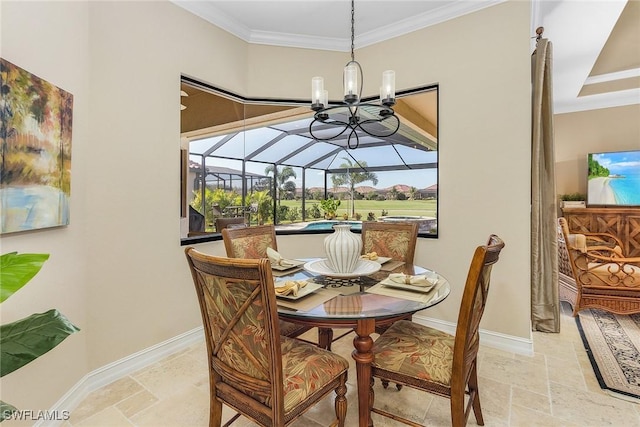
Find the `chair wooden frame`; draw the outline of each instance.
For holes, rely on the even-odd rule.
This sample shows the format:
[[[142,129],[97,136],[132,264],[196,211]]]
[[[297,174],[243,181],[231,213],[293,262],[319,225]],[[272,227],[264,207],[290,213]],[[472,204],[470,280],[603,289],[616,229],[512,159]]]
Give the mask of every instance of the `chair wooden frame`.
[[[617,237],[607,233],[595,233],[589,232],[573,234],[569,232],[568,225],[565,218],[561,217],[558,221],[567,249],[576,287],[575,301],[573,305],[573,315],[575,316],[582,310],[588,308],[602,309],[620,315],[640,313],[640,257],[625,257],[621,250],[622,244]],[[578,240],[584,241],[579,245]]]
[[[415,250],[419,226],[417,222],[385,222],[363,221],[361,234],[363,245],[362,254],[376,251],[378,256],[391,257],[392,259],[405,262],[405,266],[413,266],[415,253]],[[385,247],[370,241],[368,237],[373,232],[380,232],[394,236],[400,233],[408,233],[409,237],[409,245],[405,256],[401,258],[394,255],[394,253],[388,251]]]
[[[242,228],[247,226],[246,218],[242,217],[234,217],[232,218],[216,218],[215,221],[216,232],[221,233],[224,229],[233,228]]]
[[[189,246],[185,251],[200,305],[205,334],[208,357],[210,392],[210,427],[220,427],[222,420],[222,407],[223,403],[262,426],[287,426],[332,391],[336,391],[335,406],[337,425],[344,426],[347,408],[346,389],[348,362],[341,357],[306,343],[280,336],[277,309],[270,263],[267,259],[251,260],[208,256]],[[321,357],[315,365],[309,367],[308,377],[317,377],[318,362],[331,363],[333,373],[326,376],[316,385],[318,389],[309,389],[307,394],[299,396],[300,401],[285,412],[285,384],[288,372],[296,377],[291,380],[298,381],[302,378],[299,365],[284,370],[283,362],[286,358],[283,353],[287,339],[290,357]],[[256,330],[256,337],[247,338],[247,329]],[[240,415],[235,415],[225,426],[230,424]],[[239,360],[243,360],[242,367],[235,366]],[[291,385],[292,393],[299,387]],[[231,307],[228,311],[220,307]]]
[[[560,222],[558,222],[557,231],[558,271],[558,288],[559,300],[567,302],[571,305],[572,309],[575,305],[577,294],[577,286],[574,278],[568,250],[564,235]]]
[[[233,240],[240,239],[262,235],[266,235],[270,236],[271,248],[277,251],[277,242],[275,228],[273,225],[260,225],[262,226],[257,226],[242,228],[231,228],[223,229],[222,232],[226,253],[229,258],[241,258],[242,256],[238,253],[233,245]],[[258,254],[263,258],[267,258],[266,252]]]
[[[384,353],[394,348],[401,349],[403,345],[403,339],[394,334],[402,329],[403,322],[414,325],[426,334],[435,330],[403,320],[397,322],[374,343],[374,361],[372,367],[372,377],[405,385],[450,399],[452,425],[456,427],[465,426],[472,408],[478,425],[484,425],[478,390],[477,369],[477,355],[479,347],[479,326],[488,294],[492,267],[497,262],[504,243],[497,235],[491,235],[486,245],[477,247],[470,265],[460,307],[455,336],[449,338],[453,339],[453,349],[450,386],[404,373],[399,370],[381,367],[383,363]],[[372,385],[370,392],[373,412],[413,426],[420,426],[417,423],[384,410],[374,407],[375,397]],[[465,395],[469,396],[465,406]],[[388,340],[387,336],[394,338]],[[416,364],[421,362],[417,359]]]
[[[226,253],[229,258],[245,258],[244,254],[239,254],[234,246],[233,242],[241,239],[264,235],[269,236],[269,247],[277,251],[277,241],[274,225],[264,225],[242,228],[226,228],[222,230],[222,234],[225,247]],[[311,327],[282,320],[280,322],[280,328],[284,335],[295,339],[312,328]],[[265,247],[265,253],[259,252],[257,255],[261,258],[268,258]]]

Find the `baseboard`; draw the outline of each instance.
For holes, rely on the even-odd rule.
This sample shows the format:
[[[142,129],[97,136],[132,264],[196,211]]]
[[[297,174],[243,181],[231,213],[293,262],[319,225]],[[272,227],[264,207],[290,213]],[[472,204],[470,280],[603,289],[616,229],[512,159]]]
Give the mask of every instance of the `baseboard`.
[[[204,340],[203,327],[198,327],[165,341],[130,355],[93,371],[86,375],[74,386],[51,408],[52,412],[57,410],[60,414],[63,410],[72,412],[88,394],[125,376],[137,371],[170,355]],[[38,427],[61,426],[63,421],[41,420],[33,425]]]
[[[480,339],[481,345],[505,351],[528,356],[533,356],[533,340],[531,334],[529,339],[518,337],[480,329]],[[414,315],[412,319],[414,322],[441,330],[454,335],[455,333],[456,324],[454,323],[419,315]]]

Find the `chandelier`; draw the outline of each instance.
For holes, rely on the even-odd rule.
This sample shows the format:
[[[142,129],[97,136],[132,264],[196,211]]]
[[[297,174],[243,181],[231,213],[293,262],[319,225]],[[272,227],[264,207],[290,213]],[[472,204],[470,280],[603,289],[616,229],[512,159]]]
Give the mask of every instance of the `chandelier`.
[[[348,149],[356,149],[359,145],[358,129],[368,135],[379,138],[388,137],[396,133],[401,124],[392,107],[395,103],[395,72],[391,70],[384,71],[382,77],[382,85],[380,89],[380,105],[362,101],[363,72],[360,64],[355,60],[354,51],[354,31],[355,15],[354,0],[351,0],[351,60],[346,64],[343,74],[344,101],[341,105],[329,106],[328,101],[328,91],[324,89],[324,81],[322,77],[312,77],[312,92],[311,109],[315,111],[314,118],[309,126],[309,132],[314,139],[321,141],[328,141],[346,137]]]

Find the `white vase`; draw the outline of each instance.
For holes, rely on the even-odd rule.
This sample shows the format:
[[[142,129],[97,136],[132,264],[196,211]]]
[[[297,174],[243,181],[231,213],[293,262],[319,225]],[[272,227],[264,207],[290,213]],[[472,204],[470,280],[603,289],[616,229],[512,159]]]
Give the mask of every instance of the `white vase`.
[[[327,256],[327,264],[335,273],[351,273],[355,268],[361,254],[362,246],[362,242],[360,236],[351,232],[351,225],[345,224],[337,224],[333,226],[335,232],[325,238],[324,243],[325,252]]]

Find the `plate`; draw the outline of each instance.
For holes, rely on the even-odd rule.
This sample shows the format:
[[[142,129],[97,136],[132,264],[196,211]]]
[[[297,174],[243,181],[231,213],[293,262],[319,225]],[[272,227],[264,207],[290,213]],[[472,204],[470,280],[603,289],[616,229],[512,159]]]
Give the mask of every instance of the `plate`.
[[[383,264],[391,260],[393,258],[389,257],[384,257],[380,256],[374,260],[370,260],[378,263]],[[367,259],[361,258],[361,259],[365,260],[369,260]]]
[[[323,285],[321,284],[311,282],[307,282],[307,285],[299,290],[297,295],[295,296],[291,294],[287,295],[280,295],[276,294],[276,297],[286,299],[292,300],[296,300],[301,298],[323,287]],[[274,287],[283,287],[286,281],[275,282]]]
[[[318,260],[307,262],[303,267],[306,271],[325,276],[340,278],[347,278],[363,276],[367,276],[380,270],[381,266],[379,262],[359,259],[354,270],[352,273],[337,273],[332,270],[327,263],[327,259]]]
[[[273,270],[283,271],[298,267],[306,263],[305,262],[305,261],[286,259],[287,262],[292,264],[294,265],[285,265],[287,266],[279,265],[274,265],[272,264],[271,266]]]
[[[428,286],[418,286],[409,284],[399,283],[393,281],[389,279],[386,279],[380,282],[383,286],[412,291],[424,293],[429,293],[437,283],[432,283]]]

